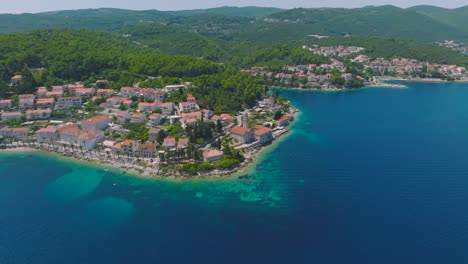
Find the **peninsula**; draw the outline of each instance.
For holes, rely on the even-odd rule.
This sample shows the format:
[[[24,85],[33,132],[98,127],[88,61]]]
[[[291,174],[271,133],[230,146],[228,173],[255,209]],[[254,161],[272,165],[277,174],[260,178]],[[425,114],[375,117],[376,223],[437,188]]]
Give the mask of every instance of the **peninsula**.
[[[98,87],[104,87],[109,84],[109,80],[98,80],[88,88],[80,83],[39,87],[35,94],[23,94],[14,99],[5,99],[0,101],[1,115],[3,125],[0,129],[0,148],[8,149],[26,147],[59,153],[64,156],[110,164],[124,170],[130,169],[149,176],[164,176],[223,175],[233,173],[251,161],[257,150],[288,131],[286,127],[294,118],[293,114],[297,111],[288,101],[269,90],[263,99],[258,101],[255,106],[233,114],[227,113],[216,114],[212,110],[200,107],[195,96],[191,92],[194,88],[192,83],[169,85],[159,89],[134,87],[122,87],[118,90]],[[12,86],[20,82],[24,76],[16,75],[11,78]]]

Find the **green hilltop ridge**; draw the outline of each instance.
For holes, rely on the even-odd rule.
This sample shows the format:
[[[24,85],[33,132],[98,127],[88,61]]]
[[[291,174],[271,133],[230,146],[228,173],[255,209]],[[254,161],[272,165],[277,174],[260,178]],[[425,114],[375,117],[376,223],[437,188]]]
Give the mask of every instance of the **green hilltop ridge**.
[[[360,35],[409,38],[422,41],[435,41],[449,38],[463,40],[467,40],[468,37],[463,30],[428,16],[415,12],[410,9],[404,9],[393,6],[371,6],[363,8],[347,9],[340,8],[310,9],[300,8],[274,14],[267,18],[280,20],[276,23],[304,24],[309,25],[309,29],[317,34],[322,34],[341,35],[347,33],[354,35]]]
[[[230,16],[235,16],[256,17],[267,16],[279,12],[284,11],[284,9],[277,8],[271,7],[260,7],[252,6],[244,7],[226,6],[221,7],[204,9],[187,10],[173,11],[168,11],[168,13],[177,16],[189,16],[209,14],[214,14]]]
[[[467,34],[468,34],[468,6],[452,9],[443,8],[432,6],[417,6],[407,9],[418,13],[432,18],[440,22],[451,26]]]
[[[34,72],[38,84],[50,84],[57,80],[75,81],[92,79],[99,75],[111,79],[116,86],[137,81],[144,75],[155,76],[163,75],[168,78],[187,78],[205,74],[205,67],[219,71],[223,65],[230,68],[266,67],[273,70],[278,70],[285,65],[316,64],[330,63],[328,59],[310,53],[300,48],[304,45],[352,45],[366,48],[365,53],[373,58],[380,57],[388,58],[397,57],[414,58],[421,61],[468,66],[468,58],[455,51],[432,44],[434,40],[453,39],[462,41],[468,37],[468,27],[463,25],[464,13],[468,12],[468,8],[447,9],[428,6],[418,6],[406,9],[390,6],[369,6],[355,9],[333,8],[319,8],[313,9],[299,8],[287,10],[257,7],[223,7],[199,10],[167,11],[150,10],[138,11],[111,8],[72,10],[17,15],[0,14],[0,32],[29,32],[25,34],[0,35],[0,61],[3,68],[1,79],[7,82],[12,75],[27,69],[47,68],[45,72]],[[159,65],[153,70],[137,65],[139,56],[144,57],[143,63],[148,63],[149,58],[159,58],[157,62],[166,61],[169,66]],[[189,61],[201,65],[201,71],[194,68],[168,63],[174,57],[176,62]],[[66,35],[64,39],[58,39],[53,43],[48,43],[46,31],[51,39],[59,35]],[[329,36],[319,40],[311,35]],[[342,37],[346,33],[350,33],[352,37]],[[31,29],[42,29],[31,33]],[[94,56],[92,52],[97,52],[100,56]],[[49,32],[44,29],[57,29]]]
[[[0,14],[0,32],[6,33],[39,29],[66,28],[75,28],[105,31],[119,31],[143,24],[155,24],[160,23],[179,27],[186,30],[221,39],[244,41],[254,40],[263,41],[278,41],[306,39],[308,35],[314,34],[331,35],[341,35],[347,33],[354,35],[407,38],[427,42],[441,41],[445,39],[452,39],[460,41],[468,41],[467,18],[468,8],[446,9],[427,6],[418,6],[406,9],[387,5],[385,6],[369,6],[361,8],[348,9],[340,8],[300,8],[285,10],[275,8],[253,7],[224,7],[195,10],[169,11],[148,10],[140,11],[107,8],[97,9],[70,10],[19,15],[5,14]]]

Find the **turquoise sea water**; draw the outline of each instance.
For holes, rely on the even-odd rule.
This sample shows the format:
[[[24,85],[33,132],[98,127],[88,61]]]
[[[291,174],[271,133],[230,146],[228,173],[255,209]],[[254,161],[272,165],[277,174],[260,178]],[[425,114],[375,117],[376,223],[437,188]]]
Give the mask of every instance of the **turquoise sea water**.
[[[373,89],[336,93],[282,91],[302,112],[291,133],[265,155],[248,177],[182,182],[142,179],[41,154],[0,154],[0,264],[19,263],[185,263],[464,263],[468,261],[468,172],[468,84],[434,84],[412,83],[409,89]]]

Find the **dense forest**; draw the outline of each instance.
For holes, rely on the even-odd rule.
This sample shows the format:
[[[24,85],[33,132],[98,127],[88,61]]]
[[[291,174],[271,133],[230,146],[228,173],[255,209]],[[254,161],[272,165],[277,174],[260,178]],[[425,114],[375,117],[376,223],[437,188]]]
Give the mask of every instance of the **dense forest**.
[[[349,9],[337,8],[309,9],[301,8],[286,10],[274,8],[250,7],[224,7],[200,10],[166,11],[151,10],[137,11],[117,9],[94,9],[62,11],[20,15],[0,14],[0,32],[18,32],[44,28],[49,29],[67,28],[84,29],[112,33],[101,38],[106,38],[120,45],[146,48],[153,53],[187,55],[238,68],[254,66],[276,68],[283,64],[323,63],[323,58],[314,57],[301,51],[300,46],[314,42],[321,44],[345,44],[349,43],[367,48],[370,56],[396,56],[416,58],[422,60],[466,65],[465,57],[430,43],[452,38],[461,41],[468,40],[468,24],[467,8],[447,9],[428,6],[419,6],[405,9],[392,6],[369,6],[363,8]],[[331,37],[319,41],[311,36],[317,34]],[[66,73],[60,78],[68,78],[73,73]],[[347,33],[351,34],[352,38],[342,38]],[[110,45],[103,42],[104,47]]]
[[[275,8],[253,7],[223,7],[200,10],[166,11],[150,10],[137,11],[105,8],[15,15],[7,14],[0,14],[0,32],[6,33],[44,29],[70,28],[117,32],[141,25],[151,25],[162,24],[176,27],[218,39],[242,41],[271,41],[302,40],[313,34],[336,36],[344,34],[404,38],[431,42],[452,39],[460,41],[468,41],[468,8],[447,9],[429,6],[418,6],[410,8],[401,8],[388,5],[386,6],[369,6],[361,8],[348,9],[340,8],[318,8],[312,9],[300,8],[285,10]]]

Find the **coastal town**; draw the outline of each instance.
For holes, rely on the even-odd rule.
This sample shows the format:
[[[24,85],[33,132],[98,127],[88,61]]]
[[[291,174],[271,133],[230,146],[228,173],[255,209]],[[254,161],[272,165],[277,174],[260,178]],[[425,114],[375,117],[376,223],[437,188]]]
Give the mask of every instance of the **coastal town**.
[[[38,149],[58,153],[64,156],[109,164],[124,170],[134,170],[141,174],[151,176],[181,176],[230,174],[251,162],[259,148],[269,144],[275,139],[287,132],[286,126],[293,121],[296,110],[289,102],[269,90],[254,108],[235,113],[215,113],[211,110],[199,106],[197,99],[191,92],[193,85],[189,82],[157,88],[141,88],[137,85],[118,89],[105,88],[110,82],[106,80],[98,80],[87,88],[81,83],[36,88],[35,94],[23,94],[0,100],[1,117],[0,134],[0,148],[23,148]],[[11,78],[12,87],[22,79],[22,75],[16,75]]]
[[[330,62],[325,64],[291,65],[285,65],[280,71],[270,71],[261,67],[255,67],[241,70],[254,76],[260,76],[264,78],[266,83],[273,86],[321,90],[340,90],[374,86],[387,87],[404,88],[405,86],[398,84],[389,84],[382,81],[388,80],[410,80],[453,81],[467,81],[468,75],[465,67],[456,65],[439,64],[424,62],[409,58],[381,58],[383,57],[372,58],[364,54],[366,49],[362,47],[348,46],[333,46],[323,47],[316,45],[311,46],[303,46],[302,48],[314,54],[328,58]]]

